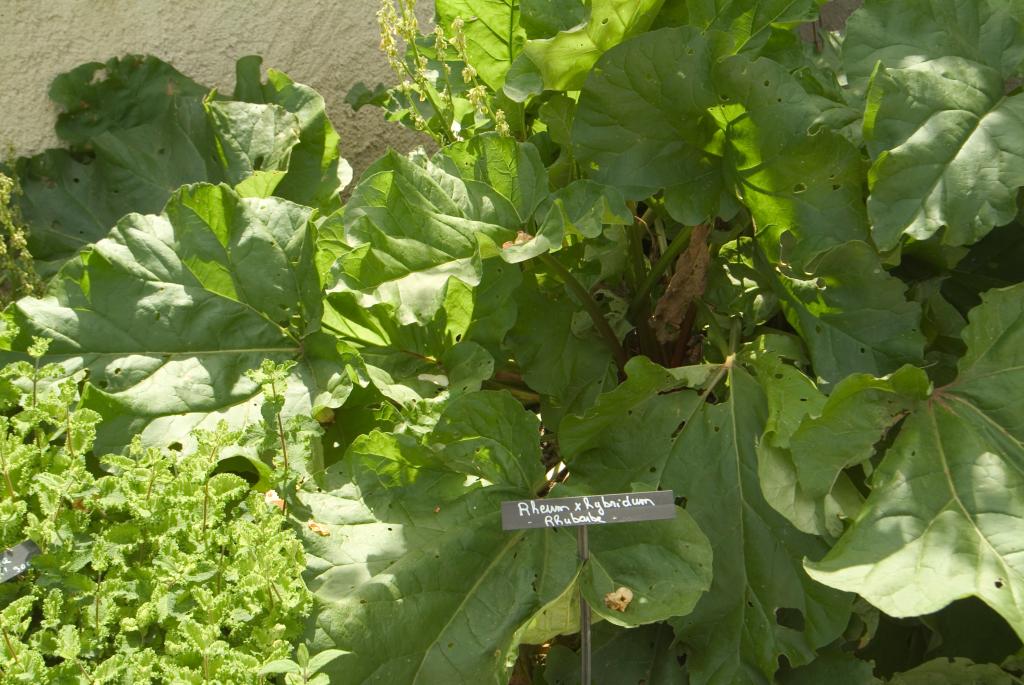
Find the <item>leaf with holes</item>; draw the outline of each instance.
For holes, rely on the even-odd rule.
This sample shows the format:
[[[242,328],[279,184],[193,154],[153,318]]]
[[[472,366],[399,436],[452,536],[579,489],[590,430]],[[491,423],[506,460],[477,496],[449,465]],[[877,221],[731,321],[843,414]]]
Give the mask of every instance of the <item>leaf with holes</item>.
[[[872,480],[872,492],[853,525],[822,561],[806,563],[811,576],[836,588],[854,590],[891,616],[907,616],[931,613],[962,597],[977,596],[1002,615],[1019,635],[1024,635],[1024,572],[1018,532],[1024,519],[1024,501],[1019,494],[1024,485],[1022,473],[1024,422],[1021,373],[1024,366],[1024,285],[990,291],[971,313],[964,335],[968,350],[959,363],[959,376],[950,384],[935,390],[907,419]]]

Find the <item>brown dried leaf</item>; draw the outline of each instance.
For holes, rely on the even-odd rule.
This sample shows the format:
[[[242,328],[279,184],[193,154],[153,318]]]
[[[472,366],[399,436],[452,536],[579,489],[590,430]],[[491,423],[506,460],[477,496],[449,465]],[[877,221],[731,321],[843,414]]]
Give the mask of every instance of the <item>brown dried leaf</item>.
[[[514,240],[503,243],[502,248],[506,249],[511,247],[523,245],[532,240],[534,236],[525,231],[519,230]]]
[[[610,609],[620,612],[625,612],[629,605],[632,601],[634,596],[632,590],[623,586],[610,593],[606,594],[604,600],[606,606]]]
[[[285,507],[285,503],[275,490],[269,490],[264,494],[265,503],[269,506],[274,506],[283,511]]]
[[[710,232],[710,226],[703,224],[694,227],[688,246],[677,260],[674,273],[666,290],[657,303],[652,319],[652,324],[658,341],[663,344],[668,344],[680,337],[682,324],[689,309],[705,291],[707,283],[707,275],[710,258],[707,239]]]
[[[325,526],[315,521],[311,520],[306,524],[310,530],[317,534],[321,536],[330,536],[330,530]]]

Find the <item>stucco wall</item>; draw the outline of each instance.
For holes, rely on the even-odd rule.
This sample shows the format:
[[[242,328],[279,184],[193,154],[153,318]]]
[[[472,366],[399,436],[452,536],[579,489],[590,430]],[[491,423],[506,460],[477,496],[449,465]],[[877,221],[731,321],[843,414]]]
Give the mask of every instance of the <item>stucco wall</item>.
[[[375,14],[380,0],[36,0],[0,0],[0,153],[11,145],[16,155],[30,154],[59,144],[52,130],[57,111],[46,95],[52,77],[79,64],[129,53],[151,53],[171,63],[180,71],[203,84],[230,90],[234,83],[235,59],[252,53],[264,56],[264,66],[274,67],[322,92],[327,102],[329,115],[342,136],[342,153],[358,172],[390,146],[409,150],[423,140],[399,125],[385,122],[379,109],[366,108],[354,114],[343,98],[355,81],[391,82],[392,74],[377,48],[378,36]],[[432,2],[419,0],[424,20],[432,15]]]

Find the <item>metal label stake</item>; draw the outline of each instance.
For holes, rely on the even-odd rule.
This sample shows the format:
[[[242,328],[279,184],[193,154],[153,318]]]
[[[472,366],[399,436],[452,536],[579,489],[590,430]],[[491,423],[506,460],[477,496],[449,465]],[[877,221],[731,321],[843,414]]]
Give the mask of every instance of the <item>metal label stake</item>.
[[[586,564],[589,558],[588,526],[592,525],[673,519],[677,515],[672,491],[654,491],[650,492],[623,493],[501,502],[503,530],[516,530],[538,528],[578,527],[577,539],[578,555],[581,564]],[[591,633],[591,609],[580,591],[580,685],[590,685],[592,648]]]
[[[591,656],[592,652],[591,641],[591,610],[581,591],[579,600],[580,608],[580,657],[581,661],[580,672],[580,679],[581,685],[591,685]],[[581,564],[585,564],[589,558],[589,551],[588,530],[587,526],[579,526],[578,531],[578,554]]]

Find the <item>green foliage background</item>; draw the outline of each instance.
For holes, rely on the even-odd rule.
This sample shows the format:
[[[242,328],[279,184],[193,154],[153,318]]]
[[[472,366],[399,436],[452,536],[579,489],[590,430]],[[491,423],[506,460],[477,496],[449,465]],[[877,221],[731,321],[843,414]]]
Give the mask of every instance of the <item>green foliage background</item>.
[[[265,675],[359,683],[575,683],[579,594],[595,609],[597,683],[1018,683],[1024,620],[1024,274],[1019,257],[1024,156],[1024,10],[1010,0],[868,0],[843,32],[806,45],[794,31],[817,16],[815,0],[590,0],[437,0],[437,31],[421,36],[409,1],[382,9],[383,46],[402,82],[353,92],[350,99],[435,137],[438,152],[385,155],[361,174],[344,204],[339,193],[349,180],[320,96],[273,70],[262,82],[257,59],[242,59],[231,99],[211,92],[152,57],[85,65],[56,81],[51,95],[65,108],[57,127],[69,147],[15,163],[31,253],[47,289],[4,310],[6,359],[24,358],[35,335],[53,339],[43,362],[82,382],[77,408],[101,416],[94,453],[119,453],[133,444],[193,451],[195,430],[260,430],[247,457],[226,468],[277,486],[306,554],[305,581],[315,604],[296,661],[265,663]],[[673,489],[678,509],[675,521],[593,528],[590,561],[578,563],[574,536],[564,530],[502,532],[498,512],[503,499]],[[605,606],[604,595],[624,585],[635,595],[623,612]]]

